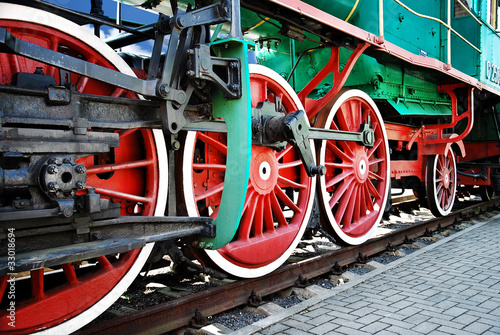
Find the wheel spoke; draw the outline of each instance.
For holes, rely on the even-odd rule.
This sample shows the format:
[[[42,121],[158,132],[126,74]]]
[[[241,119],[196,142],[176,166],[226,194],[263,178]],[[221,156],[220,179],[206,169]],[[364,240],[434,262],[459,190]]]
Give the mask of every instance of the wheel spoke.
[[[263,236],[264,224],[264,198],[263,196],[259,196],[255,202],[255,214],[253,226],[253,236],[257,237],[261,237]]]
[[[381,196],[371,181],[371,180],[368,179],[365,184],[367,185],[370,195],[374,197],[376,200],[380,200],[381,198]]]
[[[347,155],[347,154],[340,150],[340,149],[335,143],[331,141],[327,141],[327,149],[331,151],[334,155],[334,156],[338,158],[344,162],[351,162],[353,161],[352,156],[353,158],[352,150],[351,152],[349,148],[350,154],[349,152],[350,156]],[[337,141],[337,144],[341,142],[346,143],[343,141]]]
[[[338,208],[335,214],[335,218],[337,222],[343,222],[344,226],[344,229],[349,229],[350,223],[350,221],[345,221],[343,220],[345,212],[349,203],[350,202],[352,193],[354,189],[354,187],[350,187],[346,189],[345,194],[345,195],[340,199]]]
[[[352,189],[352,193],[349,197],[351,201],[348,202],[346,206],[346,210],[344,215],[342,219],[344,222],[348,222],[348,225],[351,225],[353,222],[354,211],[357,203],[359,202],[358,195],[358,193],[359,185],[355,185]]]
[[[277,197],[275,193],[271,193],[270,195],[271,205],[273,215],[276,219],[279,227],[284,227],[288,226],[288,224],[285,217],[280,205]]]
[[[44,287],[44,269],[42,268],[40,269],[32,270],[31,273],[31,281],[32,297],[35,299],[41,299],[45,296]]]
[[[200,193],[195,196],[195,201],[197,202],[199,201],[215,195],[222,192],[224,186],[224,182],[222,182],[210,188],[204,192]]]
[[[338,183],[344,180],[349,176],[351,176],[353,175],[353,171],[351,170],[349,171],[344,171],[328,181],[325,186],[328,189],[332,187]]]
[[[70,263],[64,263],[62,267],[67,280],[71,285],[75,285],[79,282],[78,281],[75,270],[72,264]]]
[[[371,149],[367,151],[367,156],[369,160],[378,149],[383,142],[382,139],[377,139],[374,144],[374,145]],[[379,159],[386,160],[382,158],[381,158]]]
[[[274,191],[277,197],[294,212],[294,213],[299,214],[303,211],[302,210],[296,206],[296,205],[285,193],[277,184],[276,187],[275,186]]]
[[[265,196],[263,204],[264,206],[264,221],[265,229],[267,233],[270,233],[275,231],[273,214],[271,202],[271,194],[269,194]]]
[[[239,227],[238,239],[245,241],[249,239],[254,222],[254,218],[256,211],[257,206],[246,206],[245,211],[243,212]],[[247,202],[250,204],[254,204],[254,200],[257,195],[257,192],[252,192],[247,198]]]
[[[306,189],[307,187],[306,181],[302,184],[297,183],[289,179],[282,176],[278,176],[278,186],[281,188],[287,187],[291,187],[295,189]]]
[[[350,178],[346,178],[342,179],[344,180],[340,187],[335,190],[334,195],[329,201],[330,209],[332,209],[339,200],[344,194],[354,181],[354,177],[351,176]]]
[[[281,170],[289,168],[294,168],[302,165],[302,161],[300,160],[297,160],[293,161],[284,163],[280,163],[278,167]],[[290,150],[292,148],[291,146]]]
[[[204,133],[200,132],[199,134],[198,132],[198,139],[202,141],[208,145],[209,146],[214,148],[222,153],[227,156],[227,145],[226,145],[219,141],[211,137]]]
[[[278,161],[284,157],[285,155],[289,154],[294,147],[290,145],[288,145],[284,150],[278,153],[277,157],[276,157]]]

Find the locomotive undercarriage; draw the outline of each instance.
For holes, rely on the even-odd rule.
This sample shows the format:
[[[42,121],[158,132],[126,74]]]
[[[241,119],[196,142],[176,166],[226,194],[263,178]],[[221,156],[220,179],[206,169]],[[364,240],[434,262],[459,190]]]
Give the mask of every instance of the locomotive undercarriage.
[[[231,16],[239,17],[239,13],[230,13],[225,1],[186,13],[178,12],[173,28],[168,25],[169,18],[161,15],[157,24],[155,47],[149,63],[148,77],[143,80],[15,38],[5,28],[0,28],[0,49],[11,54],[26,57],[58,69],[59,86],[53,76],[45,75],[40,68],[34,73],[17,73],[17,86],[0,86],[0,100],[2,112],[2,204],[0,218],[4,229],[15,228],[18,234],[17,253],[32,252],[24,263],[18,262],[16,271],[61,264],[134,249],[151,242],[198,234],[210,238],[216,235],[211,218],[151,217],[120,217],[120,205],[100,196],[93,188],[86,188],[86,166],[77,163],[80,157],[95,156],[94,160],[113,159],[105,156],[119,146],[119,137],[116,128],[122,131],[140,128],[163,129],[170,149],[178,149],[176,134],[182,129],[193,131],[227,131],[225,124],[214,120],[211,103],[213,86],[220,90],[225,99],[238,99],[242,96],[240,59],[235,58],[215,57],[211,55],[204,26],[225,21]],[[309,143],[309,139],[355,141],[369,148],[375,143],[369,116],[357,133],[313,128],[309,127],[304,112],[299,110],[284,117],[280,100],[271,103],[266,101],[252,111],[253,145],[269,147],[279,151],[283,150],[288,142],[296,146],[308,175],[325,174],[325,167],[317,166]],[[142,100],[90,95],[77,92],[68,78],[74,73],[130,91],[163,100]],[[169,48],[164,60],[160,56],[160,47],[168,34]],[[237,38],[238,20],[233,20],[231,30]],[[9,273],[6,258],[0,273],[4,275]],[[175,194],[175,181],[171,177],[170,194]],[[211,243],[199,243],[210,250]],[[170,207],[169,215],[177,215]],[[50,248],[58,248],[52,256]],[[44,218],[41,222],[33,222],[39,218]]]
[[[241,1],[246,8],[270,17],[254,16],[258,27],[270,18],[282,26],[278,34],[300,42],[312,34],[322,41],[309,51],[323,48],[330,52],[327,64],[299,92],[271,67],[249,64],[249,43],[241,36],[239,1],[197,2],[197,8],[179,9],[176,1],[171,1],[173,17],[160,14],[158,23],[132,30],[108,41],[114,49],[155,36],[152,57],[139,61],[143,67],[127,64],[100,41],[89,40],[76,25],[70,29],[58,17],[44,11],[59,12],[58,7],[38,0],[23,3],[44,9],[21,14],[0,12],[0,64],[12,65],[12,78],[0,78],[0,149],[0,224],[3,256],[8,250],[9,229],[15,229],[17,261],[14,272],[33,269],[23,283],[28,288],[17,317],[27,319],[25,332],[79,318],[83,308],[103,310],[108,293],[116,298],[141,270],[153,247],[150,242],[163,241],[162,248],[178,251],[177,240],[204,264],[241,277],[256,277],[274,270],[286,260],[299,241],[308,223],[316,193],[316,176],[323,227],[341,243],[360,244],[371,236],[385,209],[391,183],[412,181],[404,186],[412,187],[428,178],[426,198],[451,210],[456,172],[452,129],[460,120],[472,127],[473,88],[463,88],[469,107],[458,113],[455,90],[465,85],[439,86],[452,98],[453,114],[443,117],[444,124],[403,125],[386,123],[386,114],[365,91],[342,87],[361,54],[365,53],[391,62],[395,59],[373,43],[384,43],[375,36],[359,39],[346,30],[336,29],[332,20],[319,20],[272,2]],[[68,313],[30,323],[30,315],[44,314],[41,308],[69,301]],[[61,9],[59,13],[77,23],[93,22],[96,33],[106,20]],[[334,79],[332,90],[319,99],[311,99],[312,91],[331,74]],[[5,292],[11,270],[6,258],[0,260],[0,292]],[[409,154],[390,166],[390,151]],[[44,290],[44,283],[59,275],[57,289]],[[436,194],[443,182],[439,175],[445,176],[447,193],[444,197]],[[341,65],[341,47],[353,52]],[[35,20],[48,13],[50,25]],[[162,44],[168,40],[167,54],[161,54]],[[221,24],[230,21],[223,33],[218,36]],[[413,168],[413,153],[417,153],[419,165]],[[136,79],[130,67],[142,74]],[[78,30],[74,37],[63,32]],[[88,321],[75,321],[78,327]],[[94,297],[81,303],[80,298]]]

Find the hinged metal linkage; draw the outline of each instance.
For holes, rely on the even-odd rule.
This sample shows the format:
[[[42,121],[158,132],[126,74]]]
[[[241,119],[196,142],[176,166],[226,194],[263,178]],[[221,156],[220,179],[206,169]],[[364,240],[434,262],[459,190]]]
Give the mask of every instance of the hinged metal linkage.
[[[210,48],[207,44],[208,38],[207,25],[211,25],[231,21],[231,17],[239,14],[239,3],[223,0],[207,6],[185,12],[177,9],[173,18],[161,14],[155,27],[156,31],[156,36],[147,79],[143,80],[42,47],[14,37],[8,30],[0,27],[0,51],[14,54],[29,58],[58,68],[61,73],[65,71],[78,74],[146,96],[160,98],[164,101],[161,107],[161,117],[164,130],[171,135],[180,131],[184,124],[194,120],[188,120],[183,114],[189,103],[192,93],[197,89],[204,86],[203,82],[211,82],[221,89],[226,99],[236,99],[241,97],[241,68],[240,61],[235,58],[214,57],[210,55]],[[162,67],[160,67],[161,53],[163,42],[167,34],[169,38],[169,47]]]
[[[354,141],[368,147],[372,147],[374,143],[374,135],[373,131],[370,127],[370,119],[363,123],[359,132],[350,132],[310,127],[305,112],[301,110],[286,114],[273,111],[275,105],[279,109],[279,100],[276,104],[266,103],[260,103],[254,110],[254,116],[252,120],[253,143],[259,145],[270,146],[278,150],[284,150],[286,142],[298,148],[303,163],[309,176],[322,175],[326,174],[326,168],[320,165],[316,166],[309,140],[315,139],[322,140]]]

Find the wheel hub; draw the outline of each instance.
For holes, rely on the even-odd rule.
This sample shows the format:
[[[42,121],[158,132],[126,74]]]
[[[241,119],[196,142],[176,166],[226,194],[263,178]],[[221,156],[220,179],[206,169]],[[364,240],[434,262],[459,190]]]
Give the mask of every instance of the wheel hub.
[[[278,177],[278,167],[275,155],[272,149],[265,147],[254,147],[252,149],[252,156],[250,174],[250,182],[253,187],[259,194],[264,195],[269,194],[274,188],[277,183]]]
[[[448,168],[446,168],[443,173],[443,183],[445,188],[448,189],[450,185],[450,172]]]
[[[368,159],[365,153],[363,153],[357,157],[355,165],[355,173],[357,180],[361,183],[365,182],[368,179],[369,169]]]

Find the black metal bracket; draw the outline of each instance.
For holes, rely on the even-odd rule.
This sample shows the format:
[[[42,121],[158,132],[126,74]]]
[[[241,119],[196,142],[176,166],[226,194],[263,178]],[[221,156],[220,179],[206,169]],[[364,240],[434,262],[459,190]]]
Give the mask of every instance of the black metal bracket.
[[[210,51],[210,45],[203,44],[188,50],[189,60],[191,60],[187,63],[192,65],[187,72],[188,77],[196,79],[209,80],[213,82],[222,90],[223,94],[226,99],[236,99],[240,98],[242,94],[241,86],[241,61],[236,58],[224,58],[211,56]],[[215,67],[219,68],[218,75]],[[222,80],[223,76],[227,80]]]

